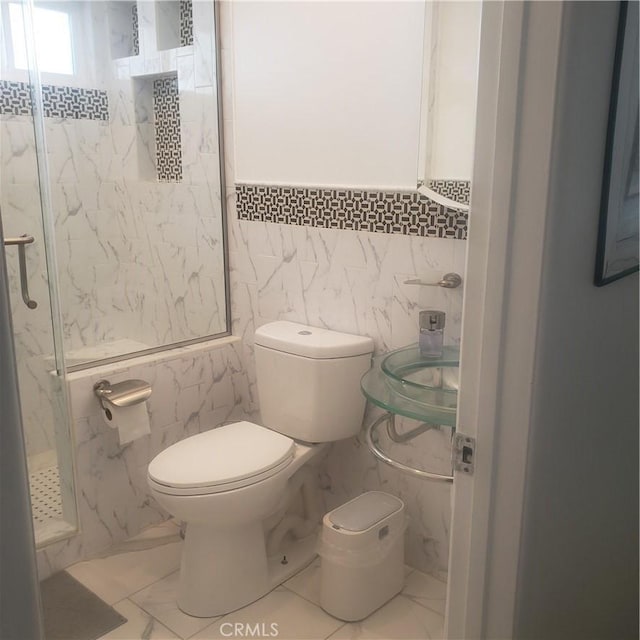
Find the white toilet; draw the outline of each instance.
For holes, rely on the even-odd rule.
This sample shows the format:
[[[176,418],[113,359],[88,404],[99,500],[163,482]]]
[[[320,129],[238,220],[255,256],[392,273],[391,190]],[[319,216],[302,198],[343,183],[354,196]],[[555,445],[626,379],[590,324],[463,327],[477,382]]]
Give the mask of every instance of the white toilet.
[[[314,558],[317,526],[322,515],[314,505],[309,472],[305,466],[330,442],[357,435],[362,423],[365,400],[359,388],[360,379],[369,367],[374,344],[371,339],[283,321],[266,324],[255,332],[255,346],[258,389],[264,427],[242,421],[211,430],[178,442],[156,456],[149,465],[148,480],[152,495],[169,513],[187,523],[181,566],[178,606],[189,615],[206,617],[222,615],[253,602],[308,564]],[[294,495],[302,494],[304,516],[293,514],[288,509]]]

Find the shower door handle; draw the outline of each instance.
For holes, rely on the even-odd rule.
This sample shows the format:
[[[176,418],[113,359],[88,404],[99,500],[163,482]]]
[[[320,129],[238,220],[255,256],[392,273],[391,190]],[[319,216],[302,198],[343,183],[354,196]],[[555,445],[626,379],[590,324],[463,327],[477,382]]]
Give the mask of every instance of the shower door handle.
[[[34,309],[38,306],[36,301],[32,300],[29,296],[25,249],[26,245],[34,243],[34,237],[26,234],[22,235],[23,236],[4,238],[4,246],[17,246],[18,248],[19,267],[22,298],[26,306],[30,309]]]

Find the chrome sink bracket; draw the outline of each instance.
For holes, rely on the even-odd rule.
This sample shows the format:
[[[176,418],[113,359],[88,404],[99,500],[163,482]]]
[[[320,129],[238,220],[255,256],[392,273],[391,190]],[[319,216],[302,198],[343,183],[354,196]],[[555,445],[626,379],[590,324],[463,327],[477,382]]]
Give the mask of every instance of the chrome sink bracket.
[[[403,433],[398,432],[395,423],[395,414],[389,413],[390,418],[387,423],[387,434],[392,441],[396,443],[405,443],[411,440],[421,434],[432,429],[437,428],[437,425],[426,423],[421,424],[415,428]]]
[[[26,234],[22,235],[23,236],[4,238],[4,246],[18,246],[19,269],[22,300],[29,309],[34,309],[38,307],[37,302],[30,298],[28,288],[28,282],[25,249],[26,245],[34,243],[34,237]]]
[[[365,431],[365,439],[368,447],[375,457],[390,466],[406,474],[423,479],[433,480],[443,482],[453,482],[454,478],[453,475],[446,475],[433,473],[414,468],[404,464],[392,458],[382,451],[378,446],[378,436],[377,429],[382,423],[394,421],[394,414],[387,412],[371,424]],[[421,425],[418,429],[425,425]]]

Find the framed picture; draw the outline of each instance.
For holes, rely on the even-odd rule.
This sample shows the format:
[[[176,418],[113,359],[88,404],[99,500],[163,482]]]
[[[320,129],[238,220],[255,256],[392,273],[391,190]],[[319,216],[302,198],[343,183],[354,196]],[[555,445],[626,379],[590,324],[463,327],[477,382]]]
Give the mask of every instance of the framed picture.
[[[639,3],[633,0],[621,2],[610,104],[597,250],[595,284],[600,287],[636,271],[639,267],[639,142],[639,48],[638,39]]]

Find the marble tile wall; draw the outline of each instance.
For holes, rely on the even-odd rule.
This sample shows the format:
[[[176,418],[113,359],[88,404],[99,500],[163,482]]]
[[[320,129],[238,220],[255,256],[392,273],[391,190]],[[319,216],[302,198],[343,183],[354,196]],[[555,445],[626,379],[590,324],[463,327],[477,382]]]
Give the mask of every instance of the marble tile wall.
[[[234,175],[232,95],[233,62],[232,55],[232,14],[229,3],[222,2],[222,53],[225,106],[224,118],[226,187],[229,222],[233,334],[242,337],[242,403],[247,416],[259,421],[259,400],[256,387],[252,334],[258,326],[273,320],[289,320],[372,337],[378,354],[417,341],[419,309],[438,308],[447,311],[446,343],[459,343],[461,327],[462,288],[453,290],[404,284],[406,280],[417,278],[434,281],[450,270],[464,275],[466,242],[460,240],[310,227],[238,219]],[[327,510],[366,490],[384,490],[401,497],[406,503],[410,521],[407,540],[407,563],[431,574],[446,571],[450,520],[450,486],[409,478],[375,460],[360,437],[334,444],[320,475]],[[442,473],[450,473],[450,429],[445,429],[421,435],[409,445],[397,445],[392,451],[400,460]],[[379,413],[370,408],[365,425]],[[417,424],[409,421],[401,429]]]
[[[195,45],[167,50],[157,49],[155,2],[138,2],[140,56],[95,62],[114,71],[107,81],[110,110],[109,126],[94,122],[70,122],[66,120],[46,120],[51,178],[57,221],[57,234],[67,349],[76,351],[86,346],[126,338],[151,346],[223,332],[225,327],[222,230],[218,165],[219,161],[213,43],[213,3],[198,2],[193,7]],[[152,109],[141,109],[135,91],[155,84],[133,80],[177,75],[180,117],[176,138],[181,139],[182,175],[180,183],[158,183],[155,170],[145,171],[145,163],[155,162],[155,150],[140,141],[153,145],[156,135],[140,136],[141,131],[154,125]]]
[[[45,120],[50,184],[54,211],[60,288],[66,352],[73,352],[75,364],[97,344],[137,344],[138,348],[223,332],[226,322],[216,99],[215,56],[212,39],[213,3],[200,1],[193,6],[194,45],[168,51],[158,51],[155,28],[156,13],[153,2],[140,2],[139,35],[142,55],[111,61],[109,47],[96,35],[95,68],[85,75],[72,78],[74,83],[85,82],[97,96],[108,96],[108,119],[78,119],[75,113],[50,112]],[[11,96],[7,94],[8,106],[0,116],[0,195],[5,235],[33,234],[37,241],[27,249],[29,289],[39,308],[30,312],[21,302],[15,250],[9,252],[13,309],[29,455],[54,448],[55,438],[51,411],[50,370],[52,366],[53,342],[33,125],[31,114],[9,109]],[[150,180],[141,169],[148,151],[138,143],[138,129],[146,125],[135,98],[136,78],[153,78],[170,72],[178,77],[183,167],[181,184],[159,184],[154,169]],[[107,2],[90,4],[91,16],[86,28],[99,35]],[[26,88],[27,75],[7,72],[11,86]],[[24,90],[13,97],[24,107]],[[75,87],[68,91],[80,93],[86,89]]]
[[[243,417],[242,394],[238,386],[238,372],[241,368],[238,341],[232,337],[210,342],[70,374],[68,380],[75,446],[76,486],[80,532],[76,535],[38,550],[38,563],[40,579],[79,560],[90,557],[136,534],[149,525],[166,519],[167,515],[149,495],[146,478],[148,464],[161,450],[186,437]],[[104,377],[113,383],[132,378],[139,378],[149,382],[153,390],[148,403],[151,433],[126,445],[120,445],[117,430],[109,428],[103,420],[98,402],[93,393],[93,384]]]
[[[301,227],[238,220],[230,217],[231,234],[231,267],[233,332],[243,338],[243,364],[246,381],[244,407],[248,414],[259,420],[259,399],[257,395],[253,353],[253,331],[259,326],[271,320],[289,320],[351,333],[372,336],[377,354],[416,342],[418,333],[418,310],[430,307],[447,311],[446,342],[459,343],[462,291],[403,284],[407,280],[417,278],[434,281],[448,271],[464,272],[464,241],[416,238],[408,236]],[[450,515],[450,486],[412,479],[376,461],[359,437],[334,444],[322,476],[327,508],[332,508],[365,490],[386,490],[406,500],[411,523],[408,530],[407,562],[426,572],[444,571],[447,564]],[[423,468],[449,474],[450,430],[427,433],[399,449],[397,457],[407,464],[416,463]],[[364,423],[373,420],[377,413],[371,410]]]

